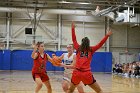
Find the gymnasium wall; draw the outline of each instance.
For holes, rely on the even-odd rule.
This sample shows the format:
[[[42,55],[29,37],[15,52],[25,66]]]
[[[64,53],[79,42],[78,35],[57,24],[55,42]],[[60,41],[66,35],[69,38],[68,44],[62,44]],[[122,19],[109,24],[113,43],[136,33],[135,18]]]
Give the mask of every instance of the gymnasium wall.
[[[82,38],[85,36],[88,36],[91,42],[91,45],[96,45],[102,38],[105,34],[105,21],[104,17],[85,16],[71,15],[62,15],[61,20],[61,28],[62,26],[61,33],[61,50],[65,50],[66,49],[66,45],[72,43],[71,38],[71,23],[72,21],[76,21],[76,34],[78,43],[80,43]],[[124,52],[127,46],[129,51],[130,52],[134,52],[139,53],[140,51],[139,49],[140,45],[140,41],[139,43],[140,37],[140,26],[138,27],[133,27],[133,29],[130,25],[121,23],[117,24],[113,23],[112,25],[111,23],[111,28],[113,32],[113,33],[110,38],[110,51],[113,52]],[[14,38],[15,39],[14,43],[11,43],[10,45],[10,49],[31,49],[31,47],[27,45],[24,44],[26,39],[25,30],[25,28],[34,26],[31,24],[31,20],[26,13],[18,12],[19,13],[14,12],[13,14],[12,12],[12,18],[10,28],[10,38]],[[47,46],[45,46],[47,50],[57,50],[58,45],[56,43],[48,40],[57,40],[58,38],[58,15],[52,15],[44,13],[41,17],[39,24],[36,31],[36,35],[42,36],[42,41],[44,41]],[[6,26],[6,13],[1,13],[0,15],[0,42],[5,41],[5,38],[4,41],[1,37],[6,37],[6,31],[7,33]],[[102,47],[99,51],[105,51],[105,48]],[[56,38],[52,38],[51,35],[53,36]]]
[[[4,50],[2,51],[1,49],[0,54],[0,70],[30,70],[32,69],[33,61],[31,57],[32,50],[13,50],[15,51],[8,50]],[[111,72],[112,68],[112,53],[110,52],[97,52],[93,55],[93,59],[91,63],[91,70],[94,72]],[[47,62],[47,71],[61,71],[65,70],[61,67],[57,67],[53,66],[50,62]],[[48,53],[51,57],[52,53],[54,53],[59,56],[66,51],[55,51],[57,52],[50,51],[46,51],[44,52]]]
[[[72,21],[76,21],[76,34],[78,43],[81,43],[81,39],[85,36],[89,36],[88,37],[90,40],[91,45],[96,45],[102,38],[105,34],[105,21],[103,17],[84,16],[72,15],[62,15],[61,24],[62,29],[61,30],[61,50],[64,51],[66,50],[66,45],[72,43],[71,34],[71,23]],[[109,44],[110,51],[113,53],[113,59],[114,63],[117,62],[118,62],[122,63],[121,59],[120,54],[125,53],[126,48],[128,48],[128,52],[136,56],[134,61],[137,61],[138,59],[138,53],[140,53],[140,41],[139,43],[140,37],[140,26],[138,27],[134,27],[132,28],[129,24],[125,24],[119,23],[120,24],[114,23],[110,25],[113,33],[110,37]],[[10,44],[10,49],[12,50],[25,49],[31,49],[31,45],[25,44],[24,44],[26,39],[25,30],[26,27],[32,27],[31,21],[27,14],[20,12],[22,13],[18,13],[14,12],[13,14],[12,12],[12,18],[10,28],[10,39],[14,38],[13,42],[11,43]],[[42,27],[38,25],[36,32],[36,35],[42,36],[42,41],[44,41],[45,45],[45,49],[50,50],[58,50],[58,43],[49,40],[54,40],[51,36],[51,35],[57,37],[54,39],[57,40],[58,40],[58,15],[54,15],[46,14],[46,13],[42,15],[40,21],[40,25],[42,25]],[[1,43],[2,42],[6,42],[6,32],[7,34],[6,25],[6,13],[0,13],[0,45]],[[104,52],[105,50],[106,45],[104,43],[103,47],[98,50],[98,52]],[[5,47],[2,47],[2,49],[5,49],[6,47],[6,43],[5,43]],[[1,46],[0,48],[1,50]]]
[[[113,25],[111,26],[113,34],[111,35],[110,42],[110,51],[113,52],[118,52],[125,53],[126,49],[127,48],[128,48],[128,52],[133,53],[139,53],[140,51],[140,41],[139,43],[140,37],[140,25],[139,27],[135,27],[133,28],[129,26],[131,25],[123,24],[119,24],[117,25]]]

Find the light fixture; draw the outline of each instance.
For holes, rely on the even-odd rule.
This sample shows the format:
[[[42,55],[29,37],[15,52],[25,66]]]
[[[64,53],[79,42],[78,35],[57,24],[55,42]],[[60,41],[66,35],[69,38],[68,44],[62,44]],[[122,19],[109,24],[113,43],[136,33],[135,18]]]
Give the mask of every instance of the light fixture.
[[[88,5],[92,3],[81,2],[76,3],[79,4],[81,4]]]
[[[73,2],[69,2],[62,0],[64,1],[60,1],[59,3],[66,4],[72,3]]]
[[[64,1],[64,0],[57,3],[68,4],[72,4],[70,3],[75,4],[80,4],[87,5],[92,3],[82,2],[72,2]]]

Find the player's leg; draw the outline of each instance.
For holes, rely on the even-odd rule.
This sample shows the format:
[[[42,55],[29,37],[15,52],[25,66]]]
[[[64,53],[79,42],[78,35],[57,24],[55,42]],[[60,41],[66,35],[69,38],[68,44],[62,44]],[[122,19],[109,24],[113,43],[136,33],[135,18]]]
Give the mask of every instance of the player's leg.
[[[62,87],[64,91],[64,92],[68,92],[67,91],[70,85],[70,82],[64,79],[62,82]]]
[[[80,93],[84,93],[83,84],[81,81],[77,86],[78,92]]]
[[[43,74],[41,75],[43,75],[42,80],[42,81],[45,85],[47,89],[48,92],[46,93],[52,93],[52,89],[51,86],[48,75],[45,73]]]
[[[70,86],[70,84],[72,76],[72,71],[69,69],[65,69],[64,74],[63,80],[62,83],[62,87],[65,93],[66,92],[67,92]]]
[[[70,86],[67,93],[73,93],[78,84],[79,84],[81,80],[80,76],[81,78],[80,73],[80,72],[76,70],[74,72],[73,70],[71,81]]]
[[[36,84],[35,93],[38,93],[41,88],[42,88],[42,84],[43,84],[41,79],[38,77],[36,77],[35,80]]]
[[[103,91],[102,90],[97,82],[92,83],[94,84],[89,85],[92,89],[96,91],[96,93],[103,93]]]
[[[43,82],[47,88],[48,92],[46,93],[52,93],[52,90],[51,85],[49,80],[44,82]]]
[[[70,83],[70,86],[67,92],[68,93],[73,93],[76,87],[77,86],[72,83]]]
[[[92,72],[90,71],[86,71],[88,72],[83,72],[82,75],[83,76],[82,81],[85,85],[89,85],[95,92],[96,90],[96,93],[103,93],[100,87],[93,76]]]

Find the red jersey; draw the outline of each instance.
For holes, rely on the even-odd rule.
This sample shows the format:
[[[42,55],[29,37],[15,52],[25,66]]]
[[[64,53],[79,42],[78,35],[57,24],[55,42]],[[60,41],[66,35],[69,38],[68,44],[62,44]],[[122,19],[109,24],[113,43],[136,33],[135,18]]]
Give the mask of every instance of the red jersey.
[[[48,55],[44,53],[44,57],[41,57],[40,53],[38,51],[38,57],[35,59],[34,60],[32,71],[34,73],[42,73],[46,72],[46,62],[48,61],[47,56]]]
[[[76,69],[83,70],[83,71],[92,69],[90,68],[90,64],[92,59],[92,56],[96,50],[98,50],[105,42],[109,36],[110,35],[106,35],[96,46],[92,46],[90,47],[91,51],[80,51],[79,48],[80,46],[77,42],[75,33],[75,29],[73,26],[71,32],[72,30],[72,40],[74,45],[74,49],[75,48],[77,52],[76,57],[76,66],[75,64]]]

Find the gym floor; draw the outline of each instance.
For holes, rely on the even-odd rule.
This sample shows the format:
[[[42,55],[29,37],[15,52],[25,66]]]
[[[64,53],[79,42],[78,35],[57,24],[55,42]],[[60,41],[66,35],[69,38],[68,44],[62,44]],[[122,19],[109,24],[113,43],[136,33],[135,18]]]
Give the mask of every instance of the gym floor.
[[[31,71],[0,71],[0,93],[33,93],[35,88],[35,83],[32,78],[31,73]],[[140,93],[140,79],[134,78],[123,78],[125,77],[110,74],[98,73],[94,73],[94,76],[99,84],[102,88],[104,92],[105,93]],[[48,73],[51,83],[53,91],[53,93],[64,93],[62,88],[61,85],[62,80],[63,76],[63,72],[57,72],[53,71],[48,72]],[[84,86],[85,93],[95,93],[90,87],[86,86]],[[40,92],[41,93],[48,93],[46,92],[46,88],[44,85]],[[75,89],[75,93],[78,93],[77,90],[78,89]]]

